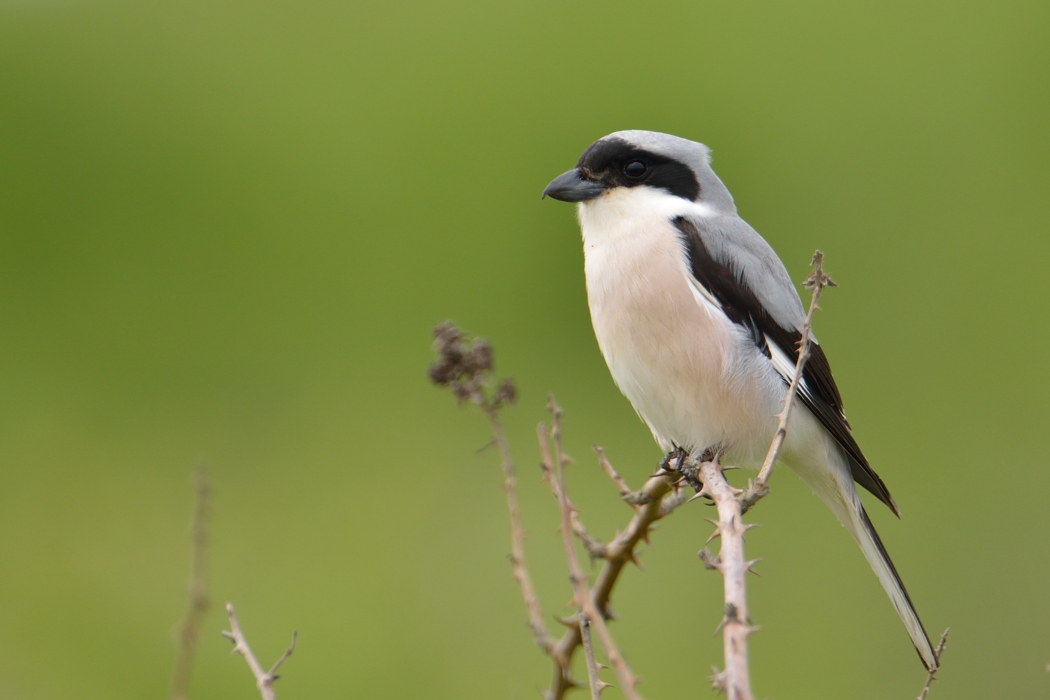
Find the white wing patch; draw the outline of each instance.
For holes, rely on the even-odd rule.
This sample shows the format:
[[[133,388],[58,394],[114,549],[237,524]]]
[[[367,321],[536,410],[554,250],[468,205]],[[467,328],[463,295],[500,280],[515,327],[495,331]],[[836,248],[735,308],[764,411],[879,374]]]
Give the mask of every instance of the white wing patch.
[[[796,368],[796,363],[790,359],[782,349],[767,335],[764,336],[771,355],[770,359],[775,369],[785,381],[789,384],[794,380]],[[800,389],[808,395],[810,393],[805,378],[802,378],[799,384]]]
[[[722,305],[713,294],[701,284],[690,274],[686,274],[686,278],[690,289],[698,304],[710,313],[712,310],[716,310],[722,314]]]

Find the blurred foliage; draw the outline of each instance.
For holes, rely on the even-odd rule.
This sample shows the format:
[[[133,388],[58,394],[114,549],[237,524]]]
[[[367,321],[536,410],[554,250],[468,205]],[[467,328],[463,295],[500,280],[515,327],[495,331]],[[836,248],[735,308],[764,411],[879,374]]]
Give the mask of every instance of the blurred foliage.
[[[233,599],[259,658],[275,660],[296,628],[301,641],[280,682],[281,697],[535,698],[549,668],[532,643],[505,557],[508,544],[496,455],[477,451],[487,440],[484,421],[426,382],[431,325],[447,317],[493,341],[499,372],[515,376],[521,400],[505,417],[520,466],[530,556],[547,609],[562,613],[570,595],[555,533],[556,506],[530,470],[537,460],[533,432],[550,389],[566,409],[567,446],[578,461],[569,485],[593,533],[610,533],[629,516],[588,454],[596,441],[636,486],[661,455],[609,378],[588,326],[578,233],[570,207],[538,196],[596,138],[623,127],[664,130],[706,142],[743,215],[767,237],[800,281],[817,246],[837,283],[817,321],[861,444],[903,508],[903,521],[872,511],[932,635],[954,628],[936,698],[1045,697],[1050,683],[1045,440],[1050,419],[1047,355],[1050,147],[1050,6],[1045,2],[733,3],[661,2],[411,3],[0,0],[0,688],[3,699],[164,697],[173,663],[177,622],[185,606],[193,467],[202,456],[211,464],[215,490],[213,600],[193,684],[195,699],[256,697],[247,671],[221,638],[220,602]],[[914,698],[924,677],[907,637],[853,542],[791,473],[777,472],[748,542],[764,576],[752,581],[755,685],[763,697]],[[710,665],[719,662],[720,579],[703,570],[694,554],[710,530],[697,503],[667,521],[616,596],[616,633],[651,698],[705,695]]]

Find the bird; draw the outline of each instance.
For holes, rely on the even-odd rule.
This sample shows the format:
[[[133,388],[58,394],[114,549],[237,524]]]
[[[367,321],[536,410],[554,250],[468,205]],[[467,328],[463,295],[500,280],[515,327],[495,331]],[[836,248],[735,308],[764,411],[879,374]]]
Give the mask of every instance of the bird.
[[[780,411],[794,375],[807,313],[784,265],[767,241],[739,216],[732,195],[711,167],[710,149],[703,144],[660,132],[632,130],[611,133],[588,146],[573,169],[550,181],[542,196],[575,204],[583,242],[587,299],[596,340],[614,381],[665,451],[683,449],[694,455],[717,453],[741,466],[759,466],[776,430]],[[796,394],[797,403],[779,459],[800,476],[853,536],[894,606],[927,670],[936,669],[938,658],[904,584],[864,508],[855,483],[865,488],[900,517],[900,512],[886,486],[863,455],[845,415],[842,400],[823,349],[810,330],[810,357],[804,366]]]

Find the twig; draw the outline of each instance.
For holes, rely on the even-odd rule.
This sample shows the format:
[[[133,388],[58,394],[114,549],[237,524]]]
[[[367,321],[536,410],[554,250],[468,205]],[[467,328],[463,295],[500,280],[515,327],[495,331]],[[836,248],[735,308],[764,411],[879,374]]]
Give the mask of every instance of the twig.
[[[542,608],[527,568],[524,546],[525,533],[521,520],[517,491],[517,478],[513,458],[498,415],[502,408],[516,401],[515,385],[509,380],[496,381],[494,377],[494,364],[492,347],[485,341],[477,338],[469,341],[465,333],[450,323],[441,323],[434,330],[434,348],[438,355],[438,360],[429,367],[428,374],[433,384],[449,388],[461,403],[467,401],[479,406],[491,425],[494,445],[499,449],[504,480],[504,489],[511,531],[511,559],[513,575],[518,584],[527,609],[529,627],[536,643],[545,653],[549,653],[554,643],[544,624]]]
[[[588,618],[582,612],[580,608],[578,617],[582,644],[584,649],[589,683],[589,687],[591,695],[591,700],[600,700],[601,692],[609,685],[600,680],[599,675],[599,668],[594,654],[590,631],[590,624]]]
[[[785,440],[788,423],[798,388],[803,376],[803,369],[810,355],[812,339],[812,323],[819,299],[825,287],[838,285],[822,270],[823,252],[816,250],[812,259],[813,270],[803,285],[812,291],[812,297],[802,330],[795,371],[785,396],[783,408],[779,415],[778,427],[757,477],[744,494],[742,502],[742,512],[745,512],[768,493],[768,481]]]
[[[544,624],[542,607],[527,568],[524,545],[525,533],[521,520],[520,509],[517,494],[517,477],[513,459],[498,416],[498,408],[486,404],[483,408],[493,430],[493,435],[501,456],[501,466],[504,476],[504,489],[511,531],[511,559],[513,575],[518,584],[528,612],[528,623],[536,643],[544,652],[549,653],[555,641]]]
[[[641,696],[636,692],[637,681],[615,643],[586,585],[586,579],[575,552],[571,520],[571,508],[566,494],[565,465],[561,444],[561,410],[551,396],[549,400],[549,407],[553,417],[552,431],[558,480],[560,488],[561,527],[563,543],[576,602],[581,609],[583,615],[594,629],[619,680],[625,697],[629,700],[640,700]]]
[[[940,661],[950,633],[950,626],[942,634],[937,647],[934,652],[935,664],[929,669],[926,681],[921,692],[917,697],[917,700],[926,700],[932,684],[936,679],[936,674],[940,667]]]
[[[650,478],[636,494],[640,495],[641,506],[620,534],[607,544],[605,562],[589,591],[594,607],[609,616],[608,607],[612,592],[625,566],[636,561],[634,551],[639,542],[647,538],[654,522],[670,514],[673,509],[667,507],[674,496],[665,497],[672,489],[675,477],[668,473],[658,473]],[[549,700],[562,700],[569,689],[576,686],[568,673],[574,652],[582,643],[579,625],[571,625],[550,651],[554,665],[550,688],[544,696]]]
[[[264,670],[251,650],[236,617],[232,603],[227,603],[226,608],[231,629],[230,631],[223,631],[222,635],[234,643],[233,652],[241,654],[245,659],[252,673],[263,700],[276,700],[276,693],[273,687],[274,682],[280,677],[275,673],[280,667],[293,653],[297,642],[297,632],[293,632],[292,642],[275,664],[268,671]]]
[[[211,487],[207,469],[202,463],[194,473],[195,497],[190,532],[192,547],[192,560],[188,591],[188,605],[179,632],[180,641],[171,686],[170,700],[188,700],[195,652],[199,642],[203,620],[209,606],[208,585],[208,547],[209,541],[208,530],[211,508]]]
[[[742,522],[741,492],[727,483],[717,460],[700,464],[700,478],[704,486],[699,493],[713,498],[719,515],[716,531],[721,541],[718,559],[705,564],[720,571],[724,579],[724,614],[720,627],[723,635],[725,667],[724,672],[715,675],[716,684],[729,700],[753,700],[750,682],[748,656],[748,639],[755,630],[748,615],[745,576],[752,564],[744,557],[744,534],[749,527]]]
[[[547,634],[540,607],[525,566],[522,528],[520,524],[512,459],[498,421],[498,408],[514,401],[514,387],[508,380],[497,382],[493,377],[492,350],[484,340],[468,340],[465,333],[448,323],[436,327],[434,347],[439,357],[427,372],[434,383],[450,389],[459,401],[477,404],[491,421],[495,418],[493,442],[499,447],[503,463],[512,534],[512,560],[515,575],[529,611],[529,623],[537,643],[553,660],[551,687],[545,694],[546,700],[563,700],[567,691],[580,685],[570,675],[572,657],[582,641],[579,619],[567,621],[568,628],[555,643]],[[622,531],[604,547],[604,563],[594,583],[581,600],[588,600],[600,616],[609,617],[608,607],[611,594],[626,563],[636,563],[634,551],[640,541],[647,540],[653,523],[669,514],[686,500],[681,489],[664,499],[675,487],[677,475],[662,471],[649,478],[640,490],[623,494],[623,499],[635,508],[635,514]],[[544,431],[539,434],[547,452],[546,462],[552,466],[544,473],[552,475],[554,459],[550,458]],[[557,479],[551,476],[548,480],[556,494],[562,493]],[[622,492],[628,488],[621,478],[617,483]]]
[[[541,457],[541,468],[544,478],[556,500],[560,503],[562,496],[561,489],[556,474],[556,468],[550,452],[549,443],[549,436],[545,425],[541,422],[537,427],[537,434]],[[584,526],[577,510],[569,499],[571,524],[573,532],[581,541],[592,560],[605,557],[607,553],[607,546],[588,532]]]
[[[600,465],[619,490],[621,498],[632,492],[628,485],[621,475],[615,470],[607,458],[603,447],[599,445],[594,445],[593,448],[597,455]]]

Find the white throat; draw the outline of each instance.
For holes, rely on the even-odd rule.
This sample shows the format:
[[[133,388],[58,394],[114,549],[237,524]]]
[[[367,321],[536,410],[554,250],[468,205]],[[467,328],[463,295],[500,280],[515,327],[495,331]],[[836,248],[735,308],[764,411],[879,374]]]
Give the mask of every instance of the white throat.
[[[646,186],[632,188],[620,187],[608,191],[596,198],[579,204],[577,213],[585,243],[593,236],[616,239],[638,230],[639,226],[650,225],[656,222],[668,222],[679,216],[712,217],[720,213],[707,204],[693,202],[671,194],[665,190]]]

